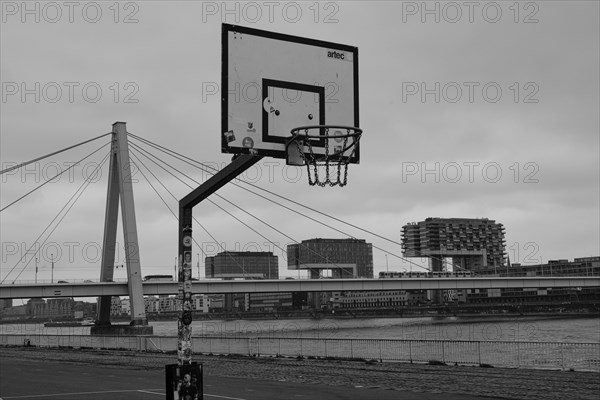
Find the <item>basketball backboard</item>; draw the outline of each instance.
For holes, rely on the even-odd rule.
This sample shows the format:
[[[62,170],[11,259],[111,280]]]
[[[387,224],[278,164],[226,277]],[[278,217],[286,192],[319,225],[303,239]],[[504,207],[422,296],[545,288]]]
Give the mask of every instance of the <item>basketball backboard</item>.
[[[232,25],[222,24],[222,153],[251,153],[278,158],[286,158],[286,142],[291,136],[290,130],[301,126],[318,125],[359,126],[358,77],[358,51],[357,47]],[[312,140],[312,150],[317,154],[325,154],[326,140]],[[348,155],[353,163],[359,163],[359,152],[358,145]],[[334,139],[326,139],[331,141],[331,149],[335,147]]]

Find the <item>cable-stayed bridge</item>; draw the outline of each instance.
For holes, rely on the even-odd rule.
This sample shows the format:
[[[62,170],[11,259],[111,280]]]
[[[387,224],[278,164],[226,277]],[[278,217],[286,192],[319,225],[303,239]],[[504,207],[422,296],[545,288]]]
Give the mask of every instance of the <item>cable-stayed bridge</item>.
[[[355,237],[338,226],[349,227],[398,247],[400,243],[334,217],[289,198],[236,178],[242,172],[259,161],[261,157],[242,154],[224,168],[219,170],[127,132],[125,123],[117,122],[110,132],[21,164],[16,164],[2,170],[3,176],[33,163],[109,136],[110,140],[56,175],[49,175],[40,185],[2,206],[0,212],[10,209],[72,168],[109,147],[108,152],[69,200],[12,267],[4,268],[0,277],[0,298],[99,297],[98,318],[99,323],[110,324],[110,300],[112,296],[129,296],[132,310],[132,324],[147,325],[143,299],[145,295],[181,294],[182,282],[143,282],[132,183],[132,169],[138,172],[180,225],[179,237],[167,240],[177,241],[179,258],[174,266],[182,265],[182,239],[195,243],[205,256],[203,249],[191,235],[192,220],[216,243],[221,243],[207,228],[191,215],[191,208],[202,200],[206,200],[261,238],[286,254],[286,250],[260,230],[239,218],[240,214],[259,222],[291,243],[301,242],[273,224],[268,223],[234,202],[214,192],[226,184],[242,189],[245,195],[254,196],[348,237]],[[22,282],[22,274],[30,275],[35,267],[37,281],[37,261],[40,249],[49,239],[86,189],[94,175],[108,161],[109,167],[101,261],[95,272],[99,278],[98,282],[66,282],[36,283]],[[483,278],[466,277],[462,278],[357,279],[219,281],[215,280],[196,281],[184,289],[194,294],[262,292],[381,290],[412,290],[505,288],[600,287],[600,277]],[[127,283],[115,282],[115,258],[119,205],[123,229]],[[180,200],[147,165],[152,165],[193,191]],[[168,162],[167,157],[190,164],[211,177],[203,183],[197,181]],[[374,245],[380,251],[421,267],[390,250]],[[100,226],[100,221],[92,221],[89,226]],[[169,206],[174,200],[179,209]],[[228,210],[221,204],[226,204],[235,211]],[[172,198],[160,193],[159,187]]]
[[[192,287],[192,294],[260,293],[295,292],[372,291],[395,290],[456,290],[490,288],[580,288],[600,286],[600,277],[492,277],[480,278],[409,278],[387,279],[342,279],[270,280],[209,280],[195,281]],[[108,282],[88,283],[23,284],[5,285],[0,286],[0,299],[9,298],[112,296],[129,296],[128,283]],[[178,282],[143,282],[143,296],[168,295],[177,294]]]

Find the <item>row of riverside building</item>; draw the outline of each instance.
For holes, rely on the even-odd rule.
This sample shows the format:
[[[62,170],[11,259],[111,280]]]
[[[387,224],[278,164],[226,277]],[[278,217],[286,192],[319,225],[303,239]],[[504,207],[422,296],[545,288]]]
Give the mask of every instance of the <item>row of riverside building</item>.
[[[347,291],[316,293],[293,292],[289,293],[245,293],[226,295],[193,295],[194,309],[201,312],[269,312],[298,310],[315,307],[333,309],[362,309],[412,307],[432,303],[435,297],[433,291],[421,290],[388,290],[384,291]],[[505,304],[510,305],[519,304],[542,303],[555,304],[569,302],[600,302],[600,293],[599,289],[537,288],[526,288],[522,289],[487,289],[449,290],[441,291],[441,303],[479,304]],[[551,260],[546,264],[528,265],[514,264],[500,268],[478,269],[474,272],[448,272],[437,274],[441,276],[493,276],[508,277],[565,276],[600,276],[600,257],[577,258],[572,261],[564,260]],[[159,298],[146,298],[146,312],[164,312],[177,310],[177,299],[173,296]],[[428,273],[413,274],[400,272],[379,273],[379,279],[411,276],[416,277],[428,276]],[[260,274],[254,270],[253,274]]]
[[[489,219],[445,218],[429,218],[403,226],[401,242],[403,257],[429,258],[430,274],[459,274],[463,276],[533,277],[540,276],[600,276],[600,256],[576,258],[572,261],[564,260],[551,260],[544,264],[529,265],[511,264],[505,252],[505,230],[502,224]],[[246,311],[267,312],[313,308],[339,308],[360,309],[414,306],[431,303],[436,304],[451,302],[474,304],[505,303],[509,304],[538,302],[543,303],[582,301],[600,302],[599,288],[575,290],[570,289],[526,288],[522,289],[476,289],[460,291],[391,291],[308,293],[245,293],[225,295],[196,295],[192,297],[193,307],[198,312],[242,312]],[[289,245],[287,249],[287,270],[307,271],[310,279],[329,278],[374,278],[372,244],[357,238],[335,239],[316,238]],[[239,252],[225,251],[205,258],[205,275],[207,279],[279,279],[278,257],[271,252]],[[28,308],[21,308],[19,312],[37,316],[43,314],[56,315],[57,311],[71,313],[74,306],[57,299],[51,300],[41,306],[42,299],[34,299]],[[175,295],[145,298],[146,313],[156,313],[176,311],[180,300]],[[129,314],[129,300],[114,297],[111,309],[113,315]],[[0,302],[0,316],[10,314],[12,303]],[[406,272],[379,273],[379,278],[399,277]],[[447,260],[452,259],[450,271]]]

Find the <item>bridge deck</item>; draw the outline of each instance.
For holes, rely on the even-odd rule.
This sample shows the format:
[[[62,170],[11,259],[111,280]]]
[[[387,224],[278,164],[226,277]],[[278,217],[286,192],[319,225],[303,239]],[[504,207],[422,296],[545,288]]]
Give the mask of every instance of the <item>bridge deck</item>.
[[[298,280],[294,279],[278,280],[209,280],[193,281],[192,292],[196,294],[294,292],[364,291],[401,290],[458,289],[521,288],[551,288],[562,287],[569,288],[600,287],[600,277],[497,277],[471,278],[409,278],[387,279],[338,279]],[[71,297],[128,296],[128,284],[124,282],[104,282],[102,283],[86,283],[20,284],[0,285],[0,299]],[[143,295],[172,295],[178,292],[178,282],[143,282]]]

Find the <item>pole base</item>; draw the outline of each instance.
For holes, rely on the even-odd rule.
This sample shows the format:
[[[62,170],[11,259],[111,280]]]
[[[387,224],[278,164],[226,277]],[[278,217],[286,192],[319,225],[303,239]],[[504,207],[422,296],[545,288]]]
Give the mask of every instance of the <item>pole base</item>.
[[[184,365],[172,364],[165,366],[165,378],[166,400],[186,399],[188,398],[195,399],[203,399],[203,364],[194,362],[193,363]]]

